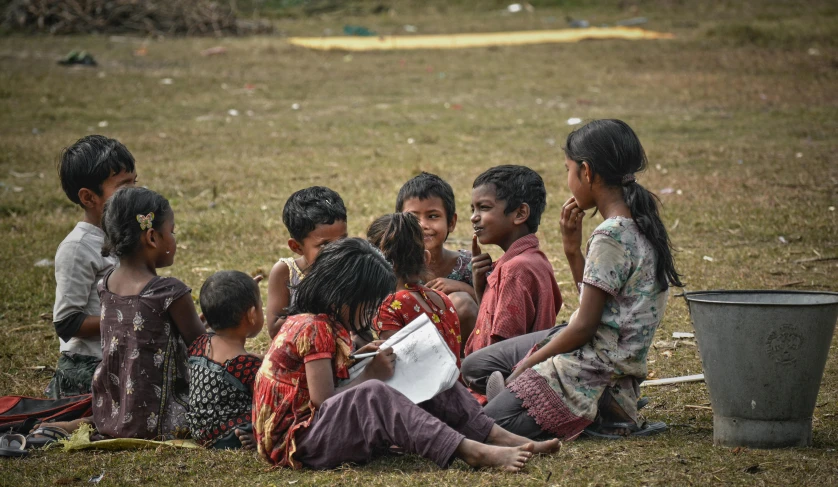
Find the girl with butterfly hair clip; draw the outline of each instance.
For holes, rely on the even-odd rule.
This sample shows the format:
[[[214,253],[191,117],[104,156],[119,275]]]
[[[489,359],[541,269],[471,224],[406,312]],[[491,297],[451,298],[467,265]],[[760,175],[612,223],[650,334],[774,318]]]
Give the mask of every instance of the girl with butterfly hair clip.
[[[117,190],[104,206],[102,225],[105,237],[102,255],[118,257],[119,265],[107,272],[98,285],[101,308],[100,328],[103,359],[94,373],[92,382],[93,422],[98,434],[106,438],[136,438],[156,440],[168,440],[188,434],[187,416],[189,399],[187,347],[206,330],[192,300],[190,288],[177,278],[157,276],[157,269],[172,265],[176,252],[174,213],[167,200],[159,194],[144,188],[132,187]],[[70,433],[81,423],[77,421],[62,423],[50,423],[51,430],[60,430],[60,436]]]
[[[93,417],[97,432],[106,437],[126,437],[164,440],[174,438],[187,431],[187,417],[189,398],[187,347],[204,332],[204,327],[196,311],[189,286],[175,278],[157,276],[157,269],[172,265],[176,252],[174,213],[167,200],[159,194],[145,188],[126,188],[116,192],[105,205],[102,227],[106,235],[102,255],[116,255],[120,265],[107,274],[99,284],[101,307],[101,330],[103,359],[94,374],[92,387],[93,399]]]

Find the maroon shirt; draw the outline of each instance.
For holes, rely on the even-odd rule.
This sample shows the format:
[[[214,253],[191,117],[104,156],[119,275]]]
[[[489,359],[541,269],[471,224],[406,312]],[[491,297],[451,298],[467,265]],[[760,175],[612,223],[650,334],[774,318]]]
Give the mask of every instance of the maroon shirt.
[[[562,303],[560,292],[554,276],[552,266],[543,252],[539,251],[539,242],[535,234],[530,234],[515,241],[503,256],[493,264],[481,302],[475,327],[466,344],[465,351],[466,356],[480,349],[506,339],[551,328],[554,324]]]

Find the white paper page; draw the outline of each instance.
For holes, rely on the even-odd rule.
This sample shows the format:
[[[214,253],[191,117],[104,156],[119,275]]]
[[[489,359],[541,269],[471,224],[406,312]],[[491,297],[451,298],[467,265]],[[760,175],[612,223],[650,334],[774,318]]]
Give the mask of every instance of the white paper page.
[[[394,373],[385,383],[402,393],[416,404],[432,398],[437,394],[453,386],[459,376],[459,371],[456,366],[456,359],[437,329],[427,316],[423,314],[403,328],[382,344],[381,348],[392,348],[396,354]],[[350,369],[350,381],[359,375],[370,359],[366,359]]]

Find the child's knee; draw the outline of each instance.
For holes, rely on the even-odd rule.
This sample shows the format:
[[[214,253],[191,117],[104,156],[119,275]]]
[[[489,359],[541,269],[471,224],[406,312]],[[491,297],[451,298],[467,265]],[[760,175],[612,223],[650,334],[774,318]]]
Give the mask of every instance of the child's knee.
[[[477,304],[471,296],[465,292],[455,292],[448,296],[454,306],[455,309],[461,322],[464,321],[474,320],[477,316],[478,308]]]

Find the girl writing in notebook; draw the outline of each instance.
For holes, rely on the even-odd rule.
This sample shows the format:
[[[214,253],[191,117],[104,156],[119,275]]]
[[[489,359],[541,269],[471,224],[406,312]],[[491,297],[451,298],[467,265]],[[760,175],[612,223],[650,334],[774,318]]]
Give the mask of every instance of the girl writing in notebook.
[[[409,452],[420,454],[446,468],[456,457],[475,467],[489,466],[515,472],[522,468],[534,453],[558,451],[559,442],[532,442],[496,426],[463,386],[459,384],[418,405],[382,382],[393,375],[395,358],[392,349],[382,350],[355,380],[340,388],[337,381],[349,378],[350,330],[361,336],[370,334],[370,322],[384,298],[396,287],[396,278],[390,265],[377,249],[363,239],[349,238],[326,245],[299,286],[288,318],[272,342],[255,380],[253,412],[254,431],[259,454],[270,463],[297,468],[333,468],[347,462],[364,462],[373,458],[375,453],[395,444]],[[374,342],[357,351],[361,353],[376,351],[380,342]]]

